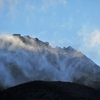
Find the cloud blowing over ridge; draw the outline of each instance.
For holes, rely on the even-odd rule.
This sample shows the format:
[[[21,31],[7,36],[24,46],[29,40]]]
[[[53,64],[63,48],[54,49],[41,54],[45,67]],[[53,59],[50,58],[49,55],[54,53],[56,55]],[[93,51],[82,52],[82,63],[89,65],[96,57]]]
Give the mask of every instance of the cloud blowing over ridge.
[[[0,38],[0,86],[5,88],[8,87],[9,87],[22,83],[35,80],[55,81],[79,82],[77,83],[79,83],[94,87],[96,87],[95,82],[100,82],[100,70],[98,66],[92,61],[83,54],[82,53],[77,51],[71,47],[63,48],[58,47],[52,48],[49,44],[48,42],[43,42],[36,38],[32,38],[28,36],[22,36],[19,34],[9,35],[5,34],[7,35],[1,35]]]

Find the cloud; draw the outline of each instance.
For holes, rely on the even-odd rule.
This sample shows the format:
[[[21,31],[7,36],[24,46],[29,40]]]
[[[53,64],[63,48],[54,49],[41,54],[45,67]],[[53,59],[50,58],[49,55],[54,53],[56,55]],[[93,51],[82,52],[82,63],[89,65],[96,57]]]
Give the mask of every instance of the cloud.
[[[9,15],[11,15],[13,19],[15,19],[17,11],[17,6],[19,2],[19,0],[8,0],[9,6]]]
[[[18,4],[19,0],[8,0],[8,2]]]
[[[44,35],[48,32],[45,31],[41,31],[43,32],[39,33],[39,35]]]
[[[57,5],[58,4],[67,4],[67,0],[42,0],[42,5],[40,10],[45,11],[49,8]]]
[[[0,0],[0,8],[4,7],[4,1],[2,0]]]
[[[100,65],[99,58],[100,60],[100,30],[98,29],[93,29],[92,27],[92,29],[87,26],[84,26],[78,33],[78,34],[80,38],[78,41],[80,41],[80,44],[78,49],[82,51],[84,53],[90,58],[94,61],[99,65]]]
[[[66,5],[67,4],[67,0],[59,0],[59,2],[65,4]]]
[[[34,1],[35,2],[31,2],[31,0],[29,0],[26,4],[26,8],[33,10],[36,9],[34,10],[46,12],[49,8],[54,7],[55,7],[59,4],[67,5],[65,4],[67,4],[67,0],[40,0],[38,4],[38,6],[34,4],[38,3]]]
[[[63,20],[60,24],[56,24],[56,27],[61,30],[67,29],[70,30],[73,28],[73,18],[69,17],[68,19],[63,18]]]
[[[90,39],[88,39],[90,46],[91,47],[100,46],[100,30],[94,30],[91,34]]]
[[[86,47],[93,48],[100,46],[100,30],[96,29],[95,29],[91,31],[87,29],[86,28],[85,26],[81,32],[79,32],[79,36],[80,35],[83,42]]]
[[[56,31],[57,32],[54,32],[52,39],[50,42],[50,43],[53,47],[58,46],[62,47],[67,46],[71,45],[70,46],[72,45],[72,41],[68,38],[65,36],[66,37],[62,36],[61,35],[60,33]]]
[[[0,8],[4,8],[1,10],[6,9],[6,14],[12,17],[13,18],[15,18],[17,12],[17,8],[18,6],[19,0],[0,0]]]
[[[25,8],[30,11],[32,11],[36,9],[36,6],[29,1],[25,4]]]
[[[41,9],[42,11],[46,11],[48,8],[55,5],[55,0],[42,0],[42,4]]]

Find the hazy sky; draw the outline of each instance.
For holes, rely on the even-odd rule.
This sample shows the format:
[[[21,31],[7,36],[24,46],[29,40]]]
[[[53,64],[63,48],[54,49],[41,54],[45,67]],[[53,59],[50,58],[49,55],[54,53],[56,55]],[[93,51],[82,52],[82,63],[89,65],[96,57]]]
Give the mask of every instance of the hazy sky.
[[[57,46],[66,47],[70,45],[71,46],[76,49],[81,51],[85,54],[95,62],[100,65],[100,18],[100,0],[0,0],[0,34],[12,34],[17,33],[23,35],[29,35],[32,37],[36,37],[43,41],[48,41],[53,47]]]

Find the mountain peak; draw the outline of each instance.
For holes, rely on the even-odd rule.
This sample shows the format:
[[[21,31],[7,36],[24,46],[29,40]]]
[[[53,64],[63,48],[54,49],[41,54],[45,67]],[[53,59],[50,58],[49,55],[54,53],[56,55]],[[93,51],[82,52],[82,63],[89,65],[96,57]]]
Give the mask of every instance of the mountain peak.
[[[76,50],[70,46],[69,45],[66,49],[66,47],[62,48],[66,51],[72,53],[70,52],[75,52]]]
[[[19,34],[13,34],[13,36],[21,37],[21,35]]]
[[[19,38],[24,44],[28,44],[33,45],[34,43],[38,45],[39,46],[49,46],[49,43],[47,42],[43,42],[37,38],[33,38],[27,35],[26,36],[22,36],[19,34],[13,34],[12,36]]]
[[[10,35],[5,36],[5,38],[2,38],[2,41],[0,41],[0,63],[1,67],[0,72],[0,84],[1,86],[6,88],[19,84],[30,81],[35,80],[54,81],[58,81],[75,82],[83,84],[88,86],[100,88],[100,85],[98,85],[100,82],[100,68],[93,62],[81,53],[76,50],[70,46],[66,48],[65,46],[63,49],[59,47],[53,48],[50,46],[48,42],[44,42],[40,40],[37,38],[32,38],[28,36],[22,36],[19,34],[15,34],[12,36],[8,36]]]

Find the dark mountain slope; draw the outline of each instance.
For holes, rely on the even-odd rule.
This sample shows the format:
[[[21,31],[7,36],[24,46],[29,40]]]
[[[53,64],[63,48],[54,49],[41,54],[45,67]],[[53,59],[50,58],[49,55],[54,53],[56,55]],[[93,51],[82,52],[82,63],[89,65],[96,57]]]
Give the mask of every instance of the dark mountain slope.
[[[19,85],[8,89],[0,92],[0,100],[9,100],[7,99],[12,100],[100,100],[100,91],[93,88],[92,88],[82,85],[74,83],[64,82],[50,82],[38,81],[35,81],[31,82]]]

